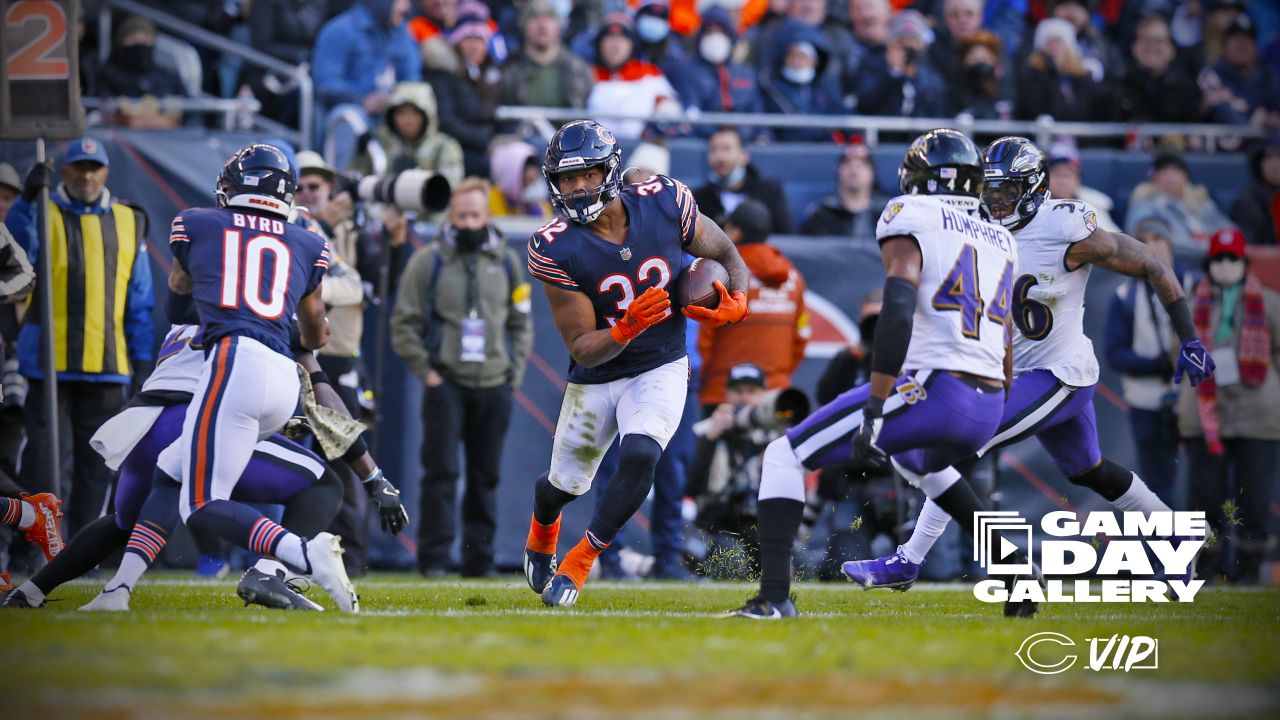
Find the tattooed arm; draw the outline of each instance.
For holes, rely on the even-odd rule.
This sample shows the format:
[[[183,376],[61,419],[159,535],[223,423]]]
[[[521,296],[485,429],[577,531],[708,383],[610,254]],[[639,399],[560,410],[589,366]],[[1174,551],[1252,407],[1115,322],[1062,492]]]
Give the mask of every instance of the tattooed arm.
[[[698,214],[693,238],[686,247],[687,252],[695,256],[715,260],[725,267],[729,274],[728,291],[746,291],[748,287],[749,272],[736,247],[719,225],[706,216]]]
[[[1071,245],[1066,254],[1064,264],[1068,271],[1072,271],[1084,265],[1089,264],[1128,276],[1144,278],[1150,283],[1163,305],[1167,307],[1183,297],[1183,290],[1172,268],[1143,243],[1128,235],[1108,232],[1099,228],[1095,230],[1086,238]]]

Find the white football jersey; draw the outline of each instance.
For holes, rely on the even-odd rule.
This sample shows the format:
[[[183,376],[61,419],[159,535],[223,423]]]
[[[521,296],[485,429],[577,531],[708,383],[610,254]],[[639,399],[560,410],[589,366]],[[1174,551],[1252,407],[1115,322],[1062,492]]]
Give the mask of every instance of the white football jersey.
[[[143,384],[142,391],[171,391],[192,393],[196,392],[201,369],[205,359],[204,350],[200,342],[201,327],[197,325],[172,325],[157,355],[157,363],[153,372]]]
[[[1018,274],[1014,286],[1014,374],[1044,368],[1066,384],[1079,387],[1093,385],[1099,380],[1099,368],[1090,339],[1083,332],[1085,293],[1091,266],[1084,265],[1072,271],[1066,270],[1065,257],[1071,245],[1088,237],[1097,227],[1097,215],[1092,207],[1079,200],[1050,200],[1044,203],[1029,223],[1014,233],[1018,243]]]
[[[1012,307],[1011,288],[1017,261],[1016,241],[1005,228],[982,219],[973,208],[972,212],[937,196],[902,195],[889,201],[879,220],[876,235],[879,240],[895,236],[911,236],[917,240],[923,258],[911,339],[904,368],[960,371],[992,379],[1004,380],[1004,321]]]

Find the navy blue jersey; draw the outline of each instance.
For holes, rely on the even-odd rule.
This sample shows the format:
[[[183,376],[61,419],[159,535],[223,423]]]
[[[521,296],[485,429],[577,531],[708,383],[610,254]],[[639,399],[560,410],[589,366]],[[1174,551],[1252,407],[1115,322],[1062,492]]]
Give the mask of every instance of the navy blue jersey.
[[[291,358],[289,348],[290,329],[299,301],[318,287],[326,271],[329,258],[323,238],[301,227],[279,218],[228,208],[197,208],[184,211],[173,220],[170,239],[172,253],[194,280],[194,294],[206,347],[212,347],[220,338],[234,335],[252,338]]]
[[[659,175],[639,184],[624,186],[619,199],[628,216],[628,232],[621,246],[605,240],[585,226],[558,217],[533,234],[528,245],[529,271],[534,277],[557,288],[585,293],[594,306],[597,329],[607,329],[621,319],[630,303],[651,287],[667,288],[672,294],[671,317],[644,331],[614,359],[590,369],[570,360],[568,380],[578,384],[595,384],[633,376],[685,356],[685,318],[678,310],[671,285],[680,272],[685,247],[692,241],[698,215],[697,206],[688,187],[676,180]]]

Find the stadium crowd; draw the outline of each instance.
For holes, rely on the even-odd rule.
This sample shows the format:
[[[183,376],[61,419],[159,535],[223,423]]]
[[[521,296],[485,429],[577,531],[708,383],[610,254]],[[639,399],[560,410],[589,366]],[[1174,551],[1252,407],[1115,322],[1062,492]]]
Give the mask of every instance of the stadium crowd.
[[[1239,528],[1231,567],[1203,566],[1236,582],[1253,582],[1273,540],[1266,531],[1280,446],[1280,357],[1259,338],[1280,338],[1280,298],[1247,269],[1245,245],[1280,245],[1280,12],[1267,3],[1197,0],[848,0],[756,0],[698,3],[687,0],[494,0],[188,0],[143,2],[311,71],[319,104],[318,118],[357,118],[347,137],[329,137],[328,154],[300,153],[299,199],[341,249],[358,281],[347,299],[326,298],[331,307],[361,306],[384,245],[397,272],[384,290],[416,293],[396,310],[416,332],[435,301],[440,262],[465,267],[470,252],[509,276],[507,292],[492,303],[493,327],[506,327],[516,356],[481,380],[463,378],[414,349],[425,339],[404,333],[395,349],[434,392],[427,412],[451,432],[444,445],[467,444],[468,457],[495,459],[502,447],[471,447],[463,409],[492,389],[497,414],[470,409],[504,429],[529,346],[528,287],[511,275],[492,216],[551,217],[537,143],[494,115],[502,104],[634,113],[650,120],[605,122],[634,149],[626,164],[664,173],[671,167],[665,140],[692,135],[706,138],[711,179],[693,192],[702,212],[726,226],[758,281],[752,299],[777,310],[778,343],[746,342],[732,333],[702,333],[688,342],[703,364],[693,379],[705,424],[682,428],[680,471],[707,533],[739,534],[749,520],[752,471],[772,429],[737,423],[736,409],[762,401],[758,390],[786,388],[808,338],[802,276],[767,241],[779,233],[871,239],[877,216],[893,189],[877,186],[874,162],[861,139],[818,128],[716,128],[679,123],[680,113],[717,112],[1001,119],[1250,124],[1274,133],[1249,151],[1251,176],[1231,208],[1219,208],[1179,153],[1200,148],[1196,137],[1161,137],[1148,180],[1133,190],[1123,218],[1111,218],[1112,199],[1084,185],[1078,147],[1068,140],[1048,148],[1053,196],[1086,200],[1098,209],[1100,226],[1121,229],[1173,256],[1208,252],[1201,267],[1178,266],[1203,335],[1238,349],[1239,377],[1214,391],[1172,387],[1167,322],[1142,281],[1130,280],[1118,290],[1096,348],[1122,377],[1143,473],[1157,493],[1172,498],[1170,456],[1185,442],[1194,478],[1186,506],[1209,510],[1216,529]],[[142,16],[117,17],[105,64],[95,65],[94,32],[84,32],[80,82],[87,97],[255,96],[271,119],[296,126],[300,109],[296,83],[201,48],[203,76],[192,81],[157,59],[159,31]],[[335,182],[342,169],[365,173],[412,168],[428,169],[485,198],[463,246],[429,245],[411,258],[405,246],[410,224],[392,207],[365,228],[356,226],[349,196]],[[96,407],[69,407],[77,501],[69,532],[90,520],[108,482],[80,458],[96,423],[119,407],[153,362],[152,339],[135,317],[152,311],[151,278],[139,268],[86,286],[119,298],[119,361],[65,379],[93,383],[106,374],[113,396]],[[811,521],[826,512],[827,553],[866,554],[872,535],[899,532],[890,480],[868,477],[856,487],[830,479],[816,490]],[[765,143],[842,142],[829,194],[806,209],[797,228],[780,183],[751,164],[750,150]],[[422,496],[419,571],[434,577],[447,567],[458,467],[426,467],[437,488]],[[104,153],[83,149],[62,158],[60,207],[70,216],[114,213]],[[470,476],[463,505],[464,573],[492,573],[494,467]],[[40,378],[31,364],[23,368],[15,313],[0,306],[0,329],[19,352],[4,387],[31,386],[0,413],[0,423],[39,436]],[[121,104],[107,123],[157,129],[196,121],[144,102]],[[862,381],[867,346],[837,355],[824,375],[819,399]],[[360,328],[346,346],[321,359],[335,378],[355,372]],[[0,249],[0,260],[34,249],[30,217],[6,220],[18,242]],[[24,172],[0,166],[0,202],[22,194]],[[878,299],[869,296],[858,315],[866,340],[874,330]],[[858,507],[868,522],[861,540],[840,539]],[[654,546],[678,552],[684,546],[654,527]],[[0,473],[17,474],[16,448],[0,455]],[[347,405],[359,414],[362,385],[353,379]],[[444,304],[466,298],[465,283],[445,289]],[[667,514],[680,513],[680,494],[666,494]],[[358,492],[346,498],[357,515],[365,510]],[[634,573],[605,558],[604,572]],[[663,577],[683,577],[658,557]],[[360,535],[350,517],[343,537]]]

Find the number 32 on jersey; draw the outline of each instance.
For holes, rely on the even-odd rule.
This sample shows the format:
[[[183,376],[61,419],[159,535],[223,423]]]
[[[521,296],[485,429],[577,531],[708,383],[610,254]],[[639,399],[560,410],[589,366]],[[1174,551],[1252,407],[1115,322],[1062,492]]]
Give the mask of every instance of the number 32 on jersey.
[[[960,312],[961,318],[961,329],[963,337],[976,340],[980,339],[981,323],[985,313],[985,318],[1003,328],[1010,311],[1010,301],[1013,279],[1013,262],[1006,262],[996,292],[996,298],[987,306],[981,295],[978,273],[977,250],[971,245],[966,244],[954,264],[932,297],[932,306],[935,310]]]
[[[605,317],[611,327],[616,324],[637,296],[636,285],[642,284],[656,274],[657,280],[654,286],[665,290],[671,279],[671,270],[666,260],[661,257],[652,257],[641,263],[637,270],[636,283],[628,276],[620,273],[610,274],[601,280],[597,291],[602,295],[611,292],[616,288],[620,290],[622,297],[615,303],[619,313],[618,317]],[[669,317],[673,312],[669,308],[663,313],[663,318]]]

